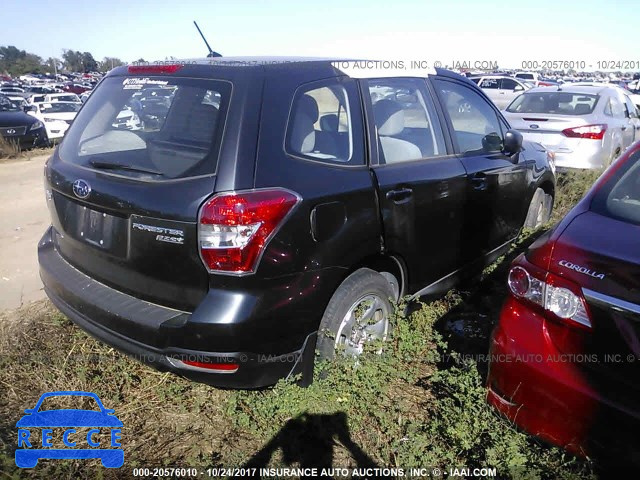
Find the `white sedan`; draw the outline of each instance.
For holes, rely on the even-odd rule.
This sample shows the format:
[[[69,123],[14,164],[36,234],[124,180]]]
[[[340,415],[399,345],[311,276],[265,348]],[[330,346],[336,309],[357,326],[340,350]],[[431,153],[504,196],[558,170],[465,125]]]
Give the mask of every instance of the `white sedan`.
[[[40,103],[34,103],[32,106],[33,110],[27,112],[44,122],[49,139],[52,141],[58,140],[62,138],[75,117],[82,104],[78,102],[68,102],[61,101],[57,102],[49,103],[44,102]]]

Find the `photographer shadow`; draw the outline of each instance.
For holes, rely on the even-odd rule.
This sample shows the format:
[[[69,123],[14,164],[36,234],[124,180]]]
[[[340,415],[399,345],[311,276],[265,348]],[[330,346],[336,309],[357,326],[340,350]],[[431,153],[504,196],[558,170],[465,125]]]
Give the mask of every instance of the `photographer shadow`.
[[[345,466],[334,466],[334,447],[339,444],[346,448],[356,464],[356,468],[380,468],[351,438],[345,412],[339,412],[334,414],[321,415],[304,413],[288,421],[277,434],[247,461],[243,468],[257,468],[254,478],[261,478],[260,469],[268,466],[274,455],[280,449],[282,453],[281,464],[276,467],[299,468],[317,468],[320,474],[323,468],[341,468]],[[329,475],[317,475],[321,478],[334,478]],[[382,477],[367,476],[362,478],[388,478]]]

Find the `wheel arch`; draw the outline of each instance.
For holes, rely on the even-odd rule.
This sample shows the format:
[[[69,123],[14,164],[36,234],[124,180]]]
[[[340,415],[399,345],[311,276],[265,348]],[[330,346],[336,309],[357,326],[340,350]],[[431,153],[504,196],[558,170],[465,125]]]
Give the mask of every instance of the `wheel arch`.
[[[398,296],[397,301],[407,294],[408,284],[408,269],[406,264],[401,257],[393,254],[378,254],[364,257],[350,269],[344,278],[346,278],[354,272],[361,268],[368,268],[384,275],[385,273],[390,274],[396,279],[397,285],[393,283],[392,279],[386,276],[388,281],[392,284],[392,287]]]

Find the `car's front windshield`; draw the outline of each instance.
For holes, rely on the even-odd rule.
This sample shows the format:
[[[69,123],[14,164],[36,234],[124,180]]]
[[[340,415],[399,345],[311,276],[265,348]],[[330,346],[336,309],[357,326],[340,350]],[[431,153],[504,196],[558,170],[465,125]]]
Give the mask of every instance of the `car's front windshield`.
[[[17,105],[11,101],[7,98],[2,96],[0,96],[0,111],[5,112],[21,111],[21,110],[18,105]]]

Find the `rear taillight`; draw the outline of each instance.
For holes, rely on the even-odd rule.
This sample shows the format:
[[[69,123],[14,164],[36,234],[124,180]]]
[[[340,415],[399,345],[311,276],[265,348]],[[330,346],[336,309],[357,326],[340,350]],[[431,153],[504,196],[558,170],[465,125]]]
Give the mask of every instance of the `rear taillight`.
[[[542,308],[545,312],[562,321],[575,323],[581,326],[591,328],[591,323],[586,305],[586,302],[579,286],[567,280],[550,273],[537,272],[534,274],[520,265],[516,265],[511,268],[508,278],[508,285],[512,294],[516,297],[532,303]]]
[[[562,134],[570,138],[579,138],[601,140],[606,132],[607,126],[606,124],[596,124],[592,125],[587,125],[573,128],[569,128],[562,130]]]
[[[288,190],[276,188],[239,192],[216,194],[205,203],[201,209],[198,230],[199,246],[202,259],[209,272],[243,275],[255,272],[260,259],[269,241],[287,216],[300,200],[300,196]]]

